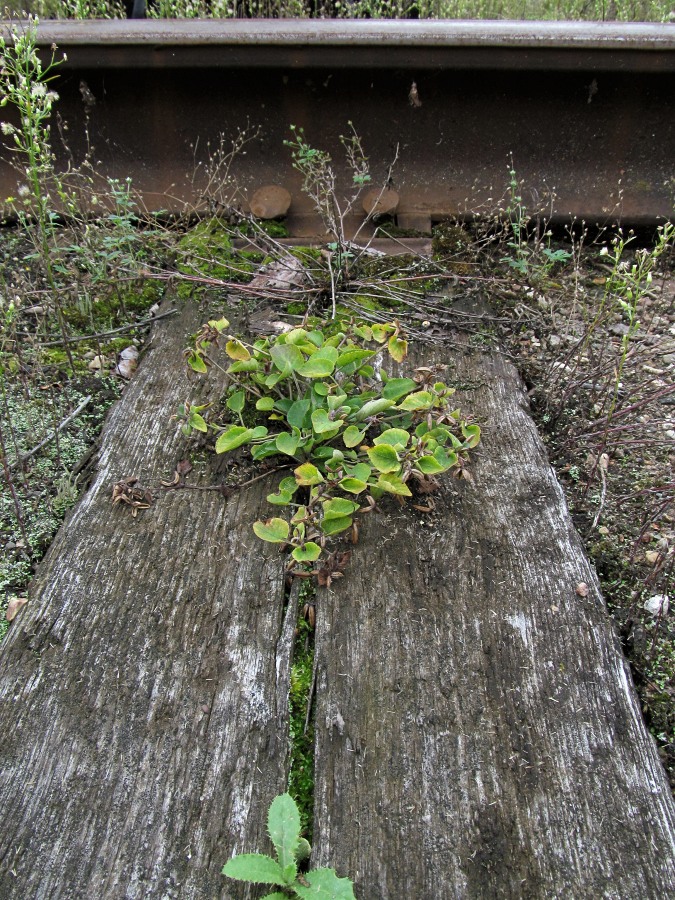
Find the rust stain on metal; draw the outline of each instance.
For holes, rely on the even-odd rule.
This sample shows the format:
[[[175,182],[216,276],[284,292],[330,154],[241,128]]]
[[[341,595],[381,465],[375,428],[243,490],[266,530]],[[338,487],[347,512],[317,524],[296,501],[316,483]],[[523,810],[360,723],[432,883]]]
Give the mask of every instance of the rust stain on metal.
[[[290,224],[296,234],[319,234],[319,225],[283,144],[291,124],[304,127],[310,143],[330,151],[337,166],[343,158],[339,137],[352,120],[370,159],[375,183],[384,176],[398,144],[401,151],[393,178],[400,198],[397,214],[401,222],[431,223],[501,197],[507,182],[510,156],[529,193],[528,208],[543,204],[555,218],[646,223],[672,215],[675,75],[675,28],[565,23],[337,22],[267,21],[239,22],[43,22],[39,32],[45,48],[55,41],[69,56],[59,75],[59,113],[69,124],[69,139],[76,157],[85,153],[85,118],[103,172],[114,177],[131,177],[151,208],[165,208],[195,199],[193,144],[203,147],[248,125],[262,130],[234,165],[243,194],[249,201],[260,187],[277,183],[293,195]],[[16,191],[16,177],[5,152],[0,163],[0,192],[8,196]],[[349,188],[348,171],[337,172]]]

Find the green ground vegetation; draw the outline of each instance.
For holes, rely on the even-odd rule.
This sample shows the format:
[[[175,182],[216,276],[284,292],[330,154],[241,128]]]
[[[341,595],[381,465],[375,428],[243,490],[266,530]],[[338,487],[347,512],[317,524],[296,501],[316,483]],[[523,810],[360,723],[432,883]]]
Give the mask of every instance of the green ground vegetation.
[[[353,0],[324,0],[318,3],[306,3],[301,0],[205,0],[159,0],[149,5],[149,16],[160,18],[281,18],[300,18],[435,19],[635,21],[663,22],[672,20],[674,11],[671,0]],[[8,9],[16,14],[26,11],[44,18],[120,18],[126,15],[125,5],[119,0],[8,0]]]

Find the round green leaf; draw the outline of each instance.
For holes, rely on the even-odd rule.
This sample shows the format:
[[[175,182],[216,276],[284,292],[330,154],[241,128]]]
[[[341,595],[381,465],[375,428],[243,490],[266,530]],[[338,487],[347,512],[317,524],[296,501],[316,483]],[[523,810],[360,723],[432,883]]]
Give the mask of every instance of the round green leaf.
[[[376,415],[394,405],[394,401],[384,398],[377,398],[367,402],[353,414],[352,418],[356,421],[361,421],[368,417]]]
[[[409,378],[391,378],[386,383],[382,391],[382,397],[396,401],[417,388],[417,383]]]
[[[466,440],[465,446],[470,449],[475,448],[480,441],[481,433],[480,425],[475,424],[462,427],[462,433]]]
[[[416,468],[425,475],[430,475],[437,474],[446,470],[446,467],[441,464],[434,456],[423,456],[416,461],[415,464]]]
[[[271,411],[274,407],[274,398],[270,397],[262,397],[257,400],[255,405],[257,410],[264,411]]]
[[[188,355],[187,360],[189,366],[196,372],[203,374],[207,373],[208,371],[206,364],[201,355],[193,351]]]
[[[235,360],[245,361],[250,359],[251,355],[247,348],[237,339],[234,339],[227,342],[225,349],[228,356]]]
[[[340,425],[340,421],[335,422],[330,419],[327,411],[321,407],[313,411],[311,415],[312,426],[315,433],[322,434],[339,429]]]
[[[388,349],[391,356],[395,361],[401,363],[407,354],[408,342],[398,338],[392,334],[388,342]]]
[[[355,478],[347,477],[342,479],[339,483],[341,489],[349,493],[358,494],[367,488],[367,482]]]
[[[263,540],[272,543],[285,543],[288,539],[290,527],[288,521],[278,518],[271,518],[265,521],[256,521],[253,525],[253,530],[258,537]]]
[[[447,451],[442,447],[438,446],[434,451],[433,456],[444,468],[446,470],[456,465],[458,461],[458,455],[453,451]]]
[[[324,480],[322,474],[315,466],[310,463],[304,463],[295,469],[294,472],[297,484],[304,486],[312,486],[318,484]]]
[[[433,404],[433,397],[428,391],[419,391],[410,394],[398,405],[397,409],[408,411],[412,411],[431,408]]]
[[[377,486],[386,492],[395,494],[401,496],[412,496],[411,492],[407,486],[398,475],[389,473],[390,474],[382,474],[378,479]]]
[[[374,445],[388,444],[395,447],[405,448],[410,440],[410,436],[408,432],[403,429],[397,428],[392,428],[386,430],[373,440]]]
[[[307,415],[310,409],[311,403],[309,399],[302,399],[296,401],[291,405],[286,414],[287,421],[291,427],[302,429],[305,425]]]
[[[368,449],[367,454],[373,466],[381,473],[387,473],[398,472],[402,467],[395,448],[387,444],[382,444]]]
[[[217,439],[215,446],[215,450],[217,454],[228,452],[250,442],[253,436],[253,430],[242,426],[231,426],[222,433]]]
[[[243,411],[245,404],[245,390],[240,390],[230,395],[226,402],[226,406],[235,413],[239,414]]]
[[[336,534],[348,529],[352,524],[352,516],[345,516],[343,517],[333,518],[322,521],[321,526],[323,532],[327,535],[331,535]]]
[[[297,371],[304,362],[304,358],[300,350],[293,345],[280,344],[276,343],[270,350],[270,354],[275,366],[282,374],[287,375],[294,371]]]
[[[259,363],[254,359],[249,359],[235,362],[229,366],[227,370],[228,374],[234,374],[242,372],[256,372],[259,368]]]
[[[280,491],[275,494],[269,494],[266,498],[269,503],[274,505],[278,505],[282,506],[287,505],[292,501],[292,494],[287,492]]]
[[[347,448],[352,448],[362,443],[366,433],[366,430],[360,430],[356,425],[349,425],[342,436],[342,440]]]
[[[314,542],[308,541],[302,547],[293,549],[291,556],[298,562],[314,562],[321,555],[321,547]]]
[[[335,368],[335,364],[339,355],[337,349],[331,346],[324,346],[319,349],[305,362],[296,369],[297,373],[303,377],[312,378],[322,378],[330,376],[333,372]]]
[[[352,466],[347,466],[345,467],[347,475],[362,481],[368,481],[372,474],[372,467],[366,463],[358,463]]]
[[[287,432],[283,432],[276,437],[276,446],[280,453],[291,456],[294,456],[297,450],[299,442],[299,435]]]
[[[206,422],[202,416],[198,413],[191,410],[189,416],[188,422],[191,427],[196,430],[205,433],[209,430]]]
[[[345,498],[334,498],[323,502],[323,520],[338,518],[351,515],[359,508],[359,504]]]

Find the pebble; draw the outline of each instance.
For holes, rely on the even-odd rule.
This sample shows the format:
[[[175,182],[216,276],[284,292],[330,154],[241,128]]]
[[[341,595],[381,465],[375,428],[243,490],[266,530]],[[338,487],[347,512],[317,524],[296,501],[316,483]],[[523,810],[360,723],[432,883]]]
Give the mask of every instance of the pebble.
[[[616,323],[609,327],[610,333],[617,336],[624,336],[628,334],[630,329],[629,326],[623,323]]]
[[[251,200],[250,205],[251,213],[257,218],[267,220],[280,218],[286,215],[291,204],[291,195],[289,191],[280,185],[267,185],[256,190]]]
[[[362,203],[364,211],[369,215],[382,216],[395,214],[399,203],[399,194],[391,188],[388,188],[383,191],[380,189],[373,189],[369,191],[364,195]]]

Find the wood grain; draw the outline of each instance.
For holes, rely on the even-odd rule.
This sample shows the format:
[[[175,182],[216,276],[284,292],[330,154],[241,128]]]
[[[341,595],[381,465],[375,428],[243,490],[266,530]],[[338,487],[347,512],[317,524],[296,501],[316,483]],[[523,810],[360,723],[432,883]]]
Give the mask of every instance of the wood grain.
[[[570,521],[563,495],[529,415],[523,388],[513,367],[496,351],[485,353],[466,350],[436,356],[451,366],[447,374],[459,384],[458,403],[484,424],[484,437],[471,468],[473,483],[448,479],[431,515],[389,505],[387,513],[366,515],[347,575],[318,597],[317,652],[318,656],[315,820],[315,860],[354,877],[358,900],[393,898],[664,898],[675,891],[675,814],[673,801],[654,743],[643,722],[629,671],[616,639],[594,574]],[[581,581],[591,588],[585,600],[574,591]]]
[[[111,485],[122,476],[136,475],[146,487],[170,478],[187,445],[171,418],[181,400],[195,395],[181,356],[189,332],[201,322],[194,308],[185,308],[179,317],[157,327],[152,348],[106,425],[96,480],[57,537],[34,582],[30,600],[11,627],[0,654],[0,810],[0,896],[4,898],[210,898],[229,895],[219,870],[234,851],[266,849],[266,812],[272,798],[286,788],[289,647],[276,645],[282,631],[283,558],[256,539],[250,525],[264,507],[270,485],[263,480],[226,500],[215,492],[168,492],[133,519],[128,508],[110,505]],[[231,896],[249,896],[235,887]]]

